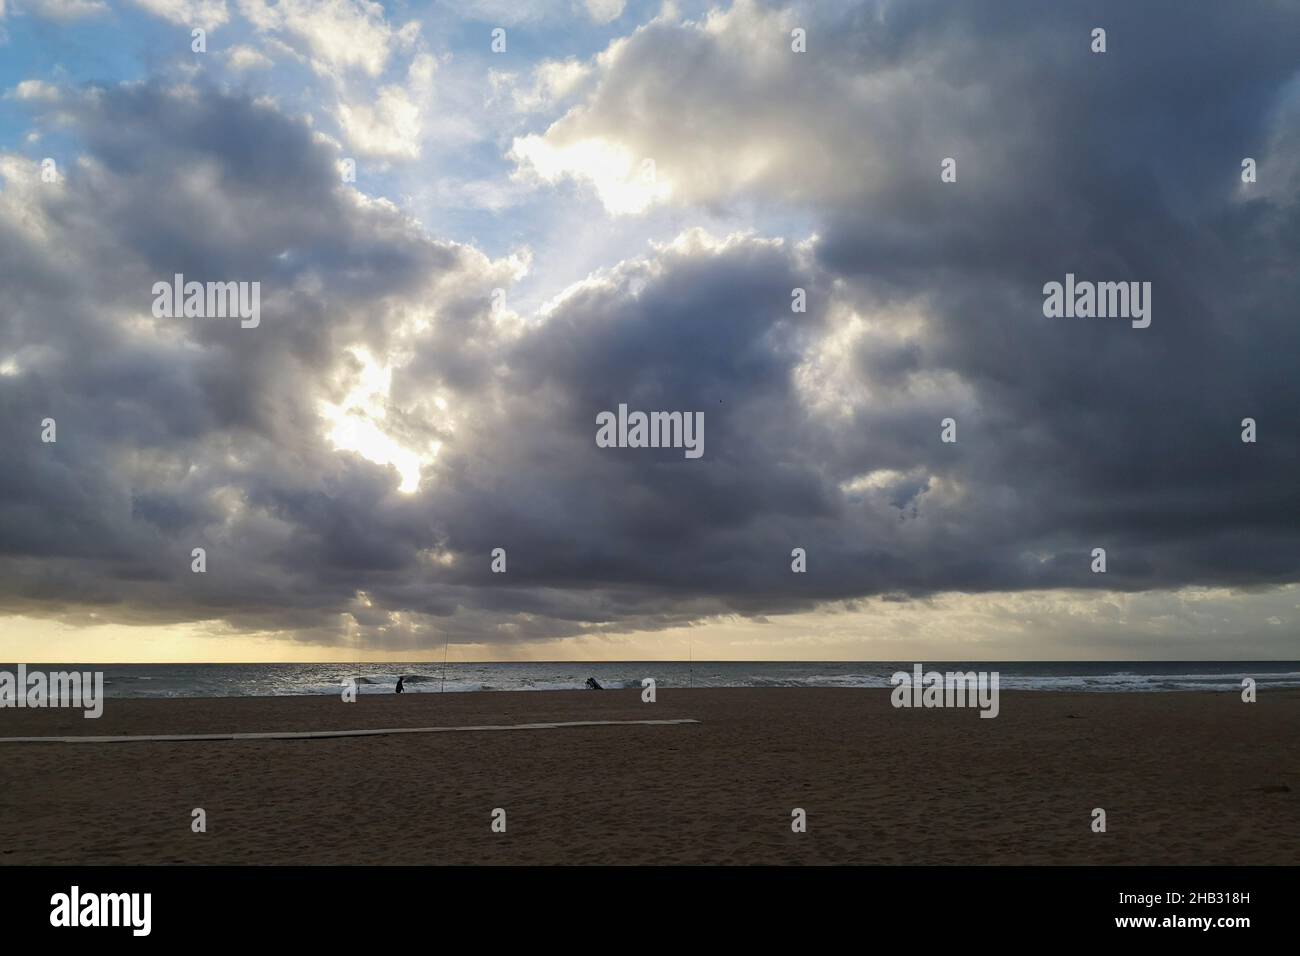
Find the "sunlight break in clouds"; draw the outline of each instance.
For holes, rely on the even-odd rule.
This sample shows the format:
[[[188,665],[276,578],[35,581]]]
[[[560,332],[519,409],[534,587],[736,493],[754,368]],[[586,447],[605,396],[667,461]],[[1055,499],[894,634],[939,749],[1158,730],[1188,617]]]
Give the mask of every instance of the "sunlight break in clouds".
[[[668,200],[673,194],[672,184],[659,176],[652,157],[637,157],[629,149],[610,140],[591,138],[556,146],[537,136],[527,136],[515,141],[510,155],[547,183],[556,184],[569,175],[591,183],[606,210],[615,215],[641,213],[653,204]]]
[[[321,402],[320,413],[329,426],[325,436],[337,450],[355,452],[370,461],[380,465],[390,465],[396,469],[400,477],[399,491],[407,495],[419,491],[422,467],[432,462],[438,453],[439,442],[431,442],[427,453],[406,448],[383,430],[392,382],[392,368],[380,365],[366,349],[357,347],[347,350],[361,364],[356,383],[339,403]]]

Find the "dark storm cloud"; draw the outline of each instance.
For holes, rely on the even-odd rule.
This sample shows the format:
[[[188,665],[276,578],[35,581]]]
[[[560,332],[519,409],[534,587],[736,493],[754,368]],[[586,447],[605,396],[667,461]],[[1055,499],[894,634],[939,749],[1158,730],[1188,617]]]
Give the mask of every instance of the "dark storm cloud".
[[[0,269],[6,276],[0,359],[15,355],[19,373],[0,377],[0,601],[7,612],[142,621],[226,620],[236,627],[288,631],[304,640],[416,647],[441,639],[496,642],[679,624],[719,612],[779,613],[834,599],[1049,587],[1169,588],[1187,584],[1268,585],[1300,578],[1297,274],[1300,204],[1277,183],[1297,183],[1280,143],[1295,142],[1297,6],[1184,10],[1172,5],[1098,5],[1085,16],[1029,4],[908,4],[809,9],[806,60],[784,52],[789,23],[765,7],[742,5],[711,32],[658,22],[635,35],[604,67],[594,95],[546,135],[601,135],[653,154],[684,202],[804,210],[819,223],[816,243],[692,234],[597,274],[518,329],[492,316],[490,290],[509,285],[508,267],[428,236],[389,205],[360,198],[338,182],[334,149],[271,107],[205,90],[164,90],[150,84],[65,95],[57,110],[88,156],[56,189],[7,176],[0,198]],[[406,443],[442,442],[416,494],[400,494],[396,472],[330,446],[318,403],[339,401],[358,371],[351,345],[394,360],[387,428]],[[149,287],[177,271],[193,279],[261,280],[263,324],[151,318]],[[1043,318],[1041,286],[1069,272],[1085,279],[1151,281],[1155,311],[1148,330],[1117,320]],[[618,407],[705,412],[705,454],[596,447],[596,414]],[[780,21],[776,52],[741,41]],[[1240,189],[1239,161],[1260,159],[1261,183]],[[1110,52],[1088,53],[1088,30],[1106,26]],[[1109,574],[1090,574],[1089,551],[1108,548]],[[958,183],[939,183],[939,159],[957,157]],[[193,546],[208,548],[208,574],[189,573]],[[807,548],[809,574],[790,573],[791,548]],[[58,419],[58,444],[38,442],[43,417]],[[1259,420],[1260,442],[1241,444],[1240,420]],[[940,443],[940,420],[957,419],[958,443]],[[791,288],[807,289],[809,312],[791,313]],[[505,547],[509,572],[492,575],[489,553]],[[765,157],[740,176],[745,150]]]
[[[878,43],[914,47],[935,22],[980,37],[974,82],[987,89],[990,101],[1007,104],[1004,123],[989,123],[982,137],[1008,165],[992,173],[981,165],[980,142],[959,160],[977,173],[979,189],[960,185],[938,194],[924,176],[901,177],[886,217],[853,209],[831,211],[817,256],[825,268],[901,297],[925,295],[935,329],[924,368],[950,368],[977,391],[983,408],[971,437],[978,460],[963,467],[985,487],[1014,487],[1021,517],[1007,547],[1071,540],[1105,545],[1121,556],[1106,583],[1132,587],[1295,579],[1298,563],[1297,421],[1288,410],[1300,400],[1294,306],[1300,283],[1295,267],[1298,197],[1276,191],[1277,179],[1291,186],[1295,157],[1268,156],[1270,139],[1296,120],[1295,5],[1197,11],[1195,18],[1176,5],[1110,6],[1045,22],[1027,7],[970,4],[937,18],[935,7],[909,5],[909,22]],[[1102,320],[1042,319],[1040,285],[1068,272],[1083,278],[1151,280],[1157,317],[1141,332]],[[1260,159],[1265,185],[1241,195],[1240,162],[1247,155]],[[1238,439],[1242,417],[1255,417],[1270,437],[1251,447]],[[1081,39],[1097,24],[1108,29],[1109,52],[1092,55]],[[916,241],[895,242],[896,233],[927,214],[929,226]],[[1050,582],[1068,576],[1069,560],[1045,564]]]

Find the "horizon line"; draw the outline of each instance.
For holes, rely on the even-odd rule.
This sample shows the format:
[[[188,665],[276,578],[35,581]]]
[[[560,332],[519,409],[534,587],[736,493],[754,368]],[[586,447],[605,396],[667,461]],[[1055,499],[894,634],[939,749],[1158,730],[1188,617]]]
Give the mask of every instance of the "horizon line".
[[[579,659],[442,661],[425,659],[398,660],[342,661],[330,660],[310,661],[157,661],[153,660],[99,661],[76,660],[62,661],[16,661],[3,663],[27,666],[42,664],[65,666],[76,664],[91,664],[101,666],[147,665],[166,666],[337,665],[342,666],[411,664],[432,664],[440,667],[451,664],[628,664],[641,663],[664,664],[829,664],[872,664],[923,663],[927,660],[937,663],[1083,664],[1162,663],[1194,664],[1201,663],[1289,663],[1300,665],[1300,658],[1114,658],[1082,659],[1052,658],[1030,659],[980,658],[960,658],[826,659],[651,659],[639,658],[596,660]]]

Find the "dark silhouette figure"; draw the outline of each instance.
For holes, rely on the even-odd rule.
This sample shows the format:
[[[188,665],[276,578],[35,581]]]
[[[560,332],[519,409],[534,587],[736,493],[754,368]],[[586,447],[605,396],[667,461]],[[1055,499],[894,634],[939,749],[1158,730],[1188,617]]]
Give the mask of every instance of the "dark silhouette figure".
[[[597,680],[593,677],[589,677],[586,682],[586,686],[590,689],[597,690],[603,690],[603,688]]]
[[[404,677],[399,676],[396,686],[396,693],[400,694],[404,693]]]

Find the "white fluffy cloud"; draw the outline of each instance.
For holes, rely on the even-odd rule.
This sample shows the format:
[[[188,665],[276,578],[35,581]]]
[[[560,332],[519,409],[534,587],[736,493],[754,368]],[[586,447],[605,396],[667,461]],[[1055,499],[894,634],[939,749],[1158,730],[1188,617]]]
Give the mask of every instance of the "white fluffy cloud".
[[[239,45],[229,50],[227,55],[231,68],[240,71],[267,69],[273,66],[273,61],[263,53],[252,47],[245,45]]]
[[[420,54],[412,61],[405,84],[387,84],[370,94],[345,94],[338,106],[336,113],[340,126],[349,142],[362,154],[385,158],[414,159],[420,156],[425,113],[431,104],[436,63],[429,54]]]
[[[424,50],[417,20],[396,29],[385,17],[384,6],[367,0],[282,0],[273,4],[265,0],[239,0],[239,10],[271,47],[310,65],[327,86],[322,95],[336,100],[331,112],[351,151],[377,158],[410,160],[421,156],[421,140],[426,132],[426,115],[431,106],[436,60]],[[247,68],[254,64],[247,57],[232,66]],[[404,66],[405,75],[398,81],[392,75]]]
[[[550,109],[576,93],[593,73],[593,66],[575,59],[544,61],[535,67],[525,82],[518,74],[499,71],[489,71],[489,80],[494,97],[508,96],[513,109],[523,113],[533,113]]]
[[[172,23],[192,27],[214,28],[229,22],[229,11],[224,0],[131,0],[139,7]]]
[[[241,13],[260,31],[280,34],[305,50],[317,69],[339,75],[355,70],[372,77],[380,75],[387,66],[395,43],[400,40],[384,17],[383,5],[365,0],[282,0],[273,4],[265,0],[239,0]]]
[[[511,153],[523,169],[550,183],[568,178],[591,184],[611,212],[641,211],[658,202],[715,204],[756,192],[791,202],[838,202],[886,188],[898,169],[918,160],[932,166],[971,139],[974,112],[988,104],[980,86],[956,87],[926,61],[948,50],[918,52],[912,65],[857,49],[834,36],[834,25],[818,28],[789,11],[740,0],[732,8],[712,10],[702,21],[683,21],[668,13],[613,43],[589,65],[594,72],[591,94],[543,132],[518,137]],[[810,30],[815,52],[798,54],[791,49],[791,29],[801,22]],[[657,181],[654,189],[638,188],[635,172],[647,159],[654,164]],[[907,156],[886,152],[901,142],[909,145]]]
[[[52,84],[40,80],[30,79],[20,82],[14,89],[11,95],[21,101],[34,101],[53,102],[59,98],[60,92],[58,88]]]
[[[625,0],[583,0],[587,12],[593,21],[603,24],[611,22],[622,15],[625,5]]]

